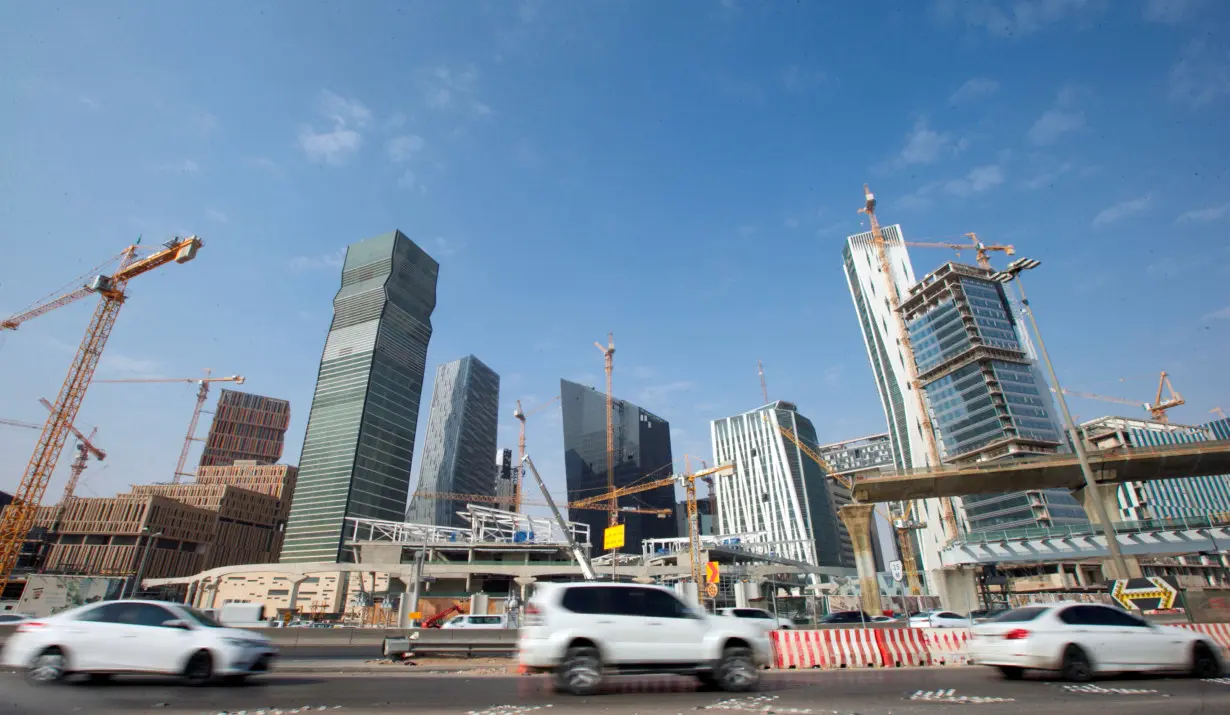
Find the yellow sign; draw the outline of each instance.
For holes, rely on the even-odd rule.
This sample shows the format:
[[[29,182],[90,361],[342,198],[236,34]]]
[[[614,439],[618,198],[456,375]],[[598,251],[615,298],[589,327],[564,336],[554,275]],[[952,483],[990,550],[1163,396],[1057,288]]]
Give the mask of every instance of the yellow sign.
[[[408,620],[418,620],[422,618],[422,614],[419,610],[408,614]]]
[[[608,527],[604,530],[604,550],[613,550],[622,548],[625,543],[625,525],[622,524]]]
[[[720,567],[718,563],[711,561],[706,563],[705,576],[706,583],[711,584],[716,584],[720,583]]]
[[[1156,610],[1169,610],[1173,608],[1178,591],[1159,577],[1148,577],[1144,579],[1115,580],[1111,595],[1113,599],[1128,610],[1141,610],[1134,600],[1157,599]],[[1136,582],[1134,588],[1132,582]]]
[[[718,594],[719,589],[717,583],[709,583],[706,588],[706,595],[710,598],[715,598]]]

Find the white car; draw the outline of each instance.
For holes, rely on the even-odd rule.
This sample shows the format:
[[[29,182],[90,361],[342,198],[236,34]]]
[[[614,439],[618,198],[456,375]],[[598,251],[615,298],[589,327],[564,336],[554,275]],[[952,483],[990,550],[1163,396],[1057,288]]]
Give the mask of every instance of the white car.
[[[32,617],[25,614],[12,612],[6,612],[4,613],[0,613],[0,625],[14,626],[26,621],[32,620]]]
[[[94,679],[104,679],[113,674],[158,674],[181,675],[193,683],[203,683],[220,676],[231,682],[241,681],[248,675],[267,672],[278,650],[263,634],[224,627],[203,613],[180,604],[154,601],[121,600],[92,603],[48,617],[22,622],[6,641],[0,655],[0,665],[26,670],[28,679],[41,683],[58,681],[73,673],[87,674]]]
[[[749,619],[767,630],[784,629],[790,629],[796,627],[791,619],[784,617],[776,617],[764,610],[755,608],[736,608],[722,608],[716,613],[721,616]]]
[[[972,620],[949,611],[936,610],[910,615],[908,623],[909,627],[914,628],[970,628],[973,624]]]
[[[487,615],[462,614],[454,617],[442,625],[441,629],[465,629],[470,630],[481,629],[485,630],[496,629],[508,629],[507,616],[495,614]]]
[[[1186,672],[1201,678],[1219,677],[1222,669],[1221,648],[1209,636],[1195,631],[1152,624],[1133,614],[1112,606],[1076,603],[1059,603],[1018,608],[973,628],[967,651],[971,662],[998,668],[1006,679],[1019,679],[1027,669],[1056,671],[1067,680],[1086,682],[1099,673],[1137,671],[1165,671]]]
[[[525,607],[525,620],[519,632],[519,664],[529,672],[554,672],[558,688],[577,695],[589,695],[600,691],[605,674],[650,673],[693,674],[705,685],[733,692],[747,691],[759,683],[759,667],[770,663],[771,653],[768,631],[746,619],[712,616],[683,603],[670,589],[650,585],[589,582],[537,584],[536,591]]]

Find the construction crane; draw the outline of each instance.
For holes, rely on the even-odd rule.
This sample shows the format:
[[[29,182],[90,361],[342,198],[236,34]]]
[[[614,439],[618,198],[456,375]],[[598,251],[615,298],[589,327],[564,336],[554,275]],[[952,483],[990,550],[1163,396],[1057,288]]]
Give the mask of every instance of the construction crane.
[[[205,368],[205,378],[142,378],[97,380],[96,383],[195,383],[199,385],[196,402],[188,430],[176,467],[172,480],[172,484],[179,484],[182,476],[194,476],[194,473],[184,471],[192,442],[200,440],[195,436],[200,415],[208,396],[210,383],[217,382],[231,382],[242,385],[245,381],[245,377],[237,375],[221,377],[211,377],[211,369]]]
[[[606,464],[608,491],[614,492],[614,449],[613,397],[612,386],[613,358],[615,351],[613,339],[613,333],[609,333],[607,347],[595,341],[595,346],[604,354],[604,365],[606,381]],[[610,506],[609,526],[614,526],[618,524],[618,516],[616,506],[616,499],[612,496]]]
[[[908,585],[912,595],[921,595],[922,591],[912,540],[909,532],[923,528],[926,525],[913,518],[913,503],[909,501],[903,509],[903,517],[895,520],[878,505],[874,508],[887,522],[893,525]],[[807,445],[787,426],[776,424],[778,431],[821,468],[826,475],[840,483],[853,494],[853,481],[838,472],[814,450]],[[768,416],[762,413],[762,417],[769,423]],[[851,503],[857,503],[851,495]]]
[[[761,389],[762,389],[762,395],[764,400],[764,404],[769,404],[769,399],[767,391],[767,385],[761,361],[758,360],[757,363]]]
[[[961,251],[967,251],[973,248],[976,253],[976,259],[979,266],[988,270],[993,270],[989,257],[989,251],[1002,251],[1007,256],[1015,255],[1015,248],[1011,245],[987,245],[981,242],[974,232],[964,234],[973,241],[973,245],[942,242],[927,242],[905,241],[905,246],[918,247],[947,248],[955,250],[959,258]]]
[[[507,506],[512,497],[450,492],[425,491],[413,493],[412,498],[417,499],[462,501],[470,503],[502,505]],[[665,518],[672,513],[672,509],[654,509],[630,507],[619,507],[619,510],[624,513],[647,514]],[[569,509],[583,509],[607,511],[610,507],[606,505],[579,505],[571,502],[563,505]],[[542,506],[550,506],[544,501],[522,500],[521,505]]]
[[[1227,415],[1223,408],[1219,407],[1215,407],[1209,412],[1217,415],[1221,419],[1226,419]]]
[[[708,497],[710,516],[716,522],[718,513],[715,479],[713,475],[701,477],[708,487]],[[687,474],[692,474],[690,455],[685,454],[685,468]],[[702,470],[708,468],[705,460],[700,460]]]
[[[104,461],[106,457],[106,452],[94,445],[93,440],[97,432],[97,428],[93,429],[88,437],[81,433],[75,425],[68,425],[71,431],[78,440],[76,447],[77,454],[70,468],[70,476],[65,487],[52,524],[58,524],[63,511],[67,504],[75,495],[75,491],[81,475],[87,467],[87,459],[92,456],[98,461]],[[54,407],[46,398],[40,398],[39,402],[50,412],[54,412]]]
[[[41,429],[42,425],[4,418],[0,418],[0,425],[2,425],[32,429]]]
[[[537,413],[550,406],[560,399],[559,394],[547,402],[537,406],[528,411],[523,411],[520,400],[516,400],[516,406],[513,416],[519,421],[518,460],[517,477],[514,483],[514,494],[512,504],[512,510],[516,512],[521,511],[524,482],[524,466],[523,462],[526,452],[526,418],[530,415]]]
[[[681,484],[685,488],[689,529],[689,534],[692,577],[703,597],[703,592],[700,588],[702,577],[702,569],[699,559],[700,555],[696,500],[695,480],[722,474],[733,471],[733,465],[727,464],[688,474],[676,475],[615,489],[605,493],[572,502],[570,506],[574,508],[586,508],[605,501],[615,504],[618,498],[677,484]]]
[[[901,305],[896,284],[893,278],[894,272],[887,253],[887,244],[875,212],[876,204],[875,195],[864,184],[865,204],[858,212],[868,215],[872,236],[872,243],[878,259],[884,284],[883,288],[898,329],[899,342],[904,356],[903,362],[907,381],[911,386],[917,406],[919,418],[919,426],[923,436],[931,467],[939,467],[941,463],[938,447],[922,387],[918,379],[915,357],[908,330],[901,312]],[[940,498],[943,525],[949,541],[958,538],[955,514],[950,498]]]
[[[1156,396],[1152,403],[1072,390],[1062,387],[1063,394],[1089,399],[1141,407],[1150,413],[1153,419],[1164,424],[1169,424],[1168,410],[1185,404],[1185,400],[1173,389],[1167,372],[1163,370],[1160,375]],[[1163,391],[1168,391],[1168,396],[1163,396]],[[1221,409],[1215,408],[1214,413]]]
[[[138,257],[138,245],[130,245],[120,255],[120,265],[112,275],[96,275],[84,288],[101,297],[57,397],[11,503],[0,518],[0,594],[7,585],[50,479],[79,410],[120,310],[127,298],[126,287],[131,279],[172,262],[183,263],[193,260],[203,243],[196,235],[186,238],[176,238],[164,244],[161,249],[143,258]],[[14,329],[24,321],[85,296],[74,297],[78,290],[44,304],[45,310],[36,307],[0,323],[0,329]]]

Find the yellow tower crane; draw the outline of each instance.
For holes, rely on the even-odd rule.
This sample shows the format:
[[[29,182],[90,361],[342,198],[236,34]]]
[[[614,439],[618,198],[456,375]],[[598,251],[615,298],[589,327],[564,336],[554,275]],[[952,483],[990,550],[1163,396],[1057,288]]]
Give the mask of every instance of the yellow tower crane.
[[[245,377],[237,375],[218,377],[211,377],[211,369],[205,368],[205,378],[144,378],[96,380],[95,383],[195,383],[199,385],[195,406],[172,480],[172,484],[179,484],[182,476],[194,476],[194,472],[184,472],[192,442],[201,440],[195,436],[200,416],[208,396],[210,383],[217,382],[231,382],[242,385],[245,381]]]
[[[1148,411],[1153,419],[1164,424],[1169,424],[1168,410],[1186,404],[1184,398],[1172,388],[1167,371],[1161,371],[1156,396],[1152,403],[1072,390],[1063,387],[1063,394],[1089,399],[1119,404],[1139,406]],[[1164,396],[1164,391],[1169,393]],[[1215,412],[1221,408],[1215,408]]]
[[[560,398],[559,394],[550,400],[527,411],[523,411],[520,400],[516,400],[516,406],[513,416],[519,423],[518,456],[517,476],[514,485],[514,492],[511,511],[520,512],[523,499],[524,475],[524,460],[526,453],[526,418],[547,408]]]
[[[961,252],[974,248],[978,265],[986,270],[993,270],[989,257],[989,252],[996,251],[1002,251],[1007,256],[1015,255],[1015,248],[1011,245],[987,245],[981,242],[974,232],[964,234],[973,241],[972,245],[943,242],[931,242],[905,241],[904,245],[914,247],[947,248],[955,250],[959,258]]]
[[[127,298],[126,287],[130,279],[173,262],[183,263],[193,260],[203,243],[196,235],[169,241],[151,255],[139,257],[139,245],[130,245],[119,255],[120,265],[111,275],[95,275],[85,286],[36,306],[0,322],[0,330],[15,329],[24,321],[94,293],[101,297],[57,397],[11,503],[0,518],[0,594],[7,586],[24,542],[57,463],[108,339],[115,325],[119,311]]]
[[[612,381],[614,346],[613,333],[608,333],[608,345],[604,346],[595,341],[595,346],[603,352],[606,383],[606,467],[608,487],[609,492],[614,493],[614,423]],[[609,526],[614,526],[618,524],[618,516],[616,508],[616,497],[610,498]]]

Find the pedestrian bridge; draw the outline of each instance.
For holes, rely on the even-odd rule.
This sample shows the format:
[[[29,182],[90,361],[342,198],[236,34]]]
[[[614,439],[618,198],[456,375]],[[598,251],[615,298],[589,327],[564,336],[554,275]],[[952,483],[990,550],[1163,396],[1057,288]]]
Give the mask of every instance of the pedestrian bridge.
[[[1085,486],[1080,466],[1074,454],[1059,454],[929,469],[917,469],[881,473],[877,476],[863,479],[854,483],[853,496],[857,501],[868,503],[1008,492],[1054,488],[1078,489]],[[1116,448],[1090,451],[1088,458],[1098,484],[1117,484],[1125,482],[1230,474],[1230,439],[1139,448]]]
[[[995,563],[1038,563],[1105,558],[1109,556],[1106,540],[1097,524],[1058,527],[1013,529],[1004,531],[967,534],[952,542],[939,556],[946,567]],[[1196,553],[1203,551],[1216,552],[1230,548],[1230,526],[1224,519],[1186,518],[1178,519],[1118,522],[1114,524],[1116,539],[1123,554],[1134,556],[1159,556]]]

